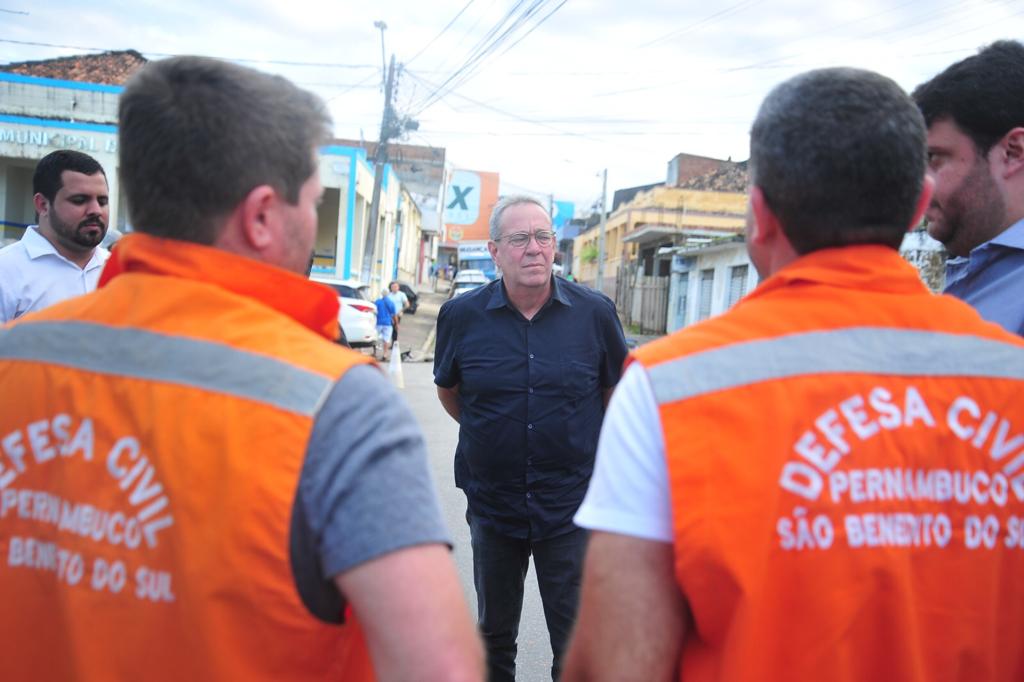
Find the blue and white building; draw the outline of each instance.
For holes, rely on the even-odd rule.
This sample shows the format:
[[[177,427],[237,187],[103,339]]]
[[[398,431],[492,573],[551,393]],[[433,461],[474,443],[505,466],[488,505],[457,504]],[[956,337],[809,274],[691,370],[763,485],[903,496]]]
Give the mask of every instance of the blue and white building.
[[[0,246],[20,240],[26,226],[35,222],[31,177],[38,161],[50,152],[64,148],[80,150],[96,158],[106,172],[110,193],[110,225],[124,232],[131,229],[125,203],[120,192],[117,151],[117,107],[124,86],[0,71]],[[364,148],[334,144],[319,149],[321,180],[326,192],[320,210],[313,270],[322,275],[344,279],[361,279],[375,171]],[[391,166],[385,166],[382,182],[380,217],[369,284],[377,288],[396,278],[413,283],[419,275],[424,258],[421,240],[422,212]],[[65,58],[7,66],[34,73],[66,73],[76,77],[82,74],[122,82],[146,61],[138,53],[130,51]]]

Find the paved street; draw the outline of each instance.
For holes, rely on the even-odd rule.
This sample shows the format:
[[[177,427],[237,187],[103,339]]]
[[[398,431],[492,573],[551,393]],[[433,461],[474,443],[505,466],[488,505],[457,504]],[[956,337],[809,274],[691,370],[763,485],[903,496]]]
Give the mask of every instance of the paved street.
[[[405,362],[402,367],[405,386],[402,392],[412,409],[425,435],[434,478],[438,488],[446,521],[453,534],[455,545],[454,554],[464,591],[474,614],[476,607],[472,576],[472,563],[469,533],[465,518],[466,503],[463,493],[455,487],[452,462],[458,435],[458,426],[444,411],[437,398],[432,375],[432,362]],[[551,652],[532,563],[527,580],[519,642],[517,679],[526,682],[540,682],[550,679]],[[440,304],[445,300],[445,294],[421,293],[420,306],[416,314],[404,316],[400,332],[400,341],[403,350],[420,350],[431,335]]]

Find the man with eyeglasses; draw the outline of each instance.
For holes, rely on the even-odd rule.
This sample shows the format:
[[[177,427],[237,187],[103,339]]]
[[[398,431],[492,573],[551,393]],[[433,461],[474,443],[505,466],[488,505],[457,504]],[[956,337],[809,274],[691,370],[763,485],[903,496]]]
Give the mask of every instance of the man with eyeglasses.
[[[532,553],[554,657],[552,677],[558,679],[560,663],[576,612],[586,533],[571,521],[589,483],[604,410],[627,353],[624,336],[612,301],[602,294],[552,275],[555,239],[547,209],[529,196],[508,196],[496,203],[490,218],[490,253],[503,275],[498,280],[444,303],[438,316],[434,372],[440,402],[461,427],[455,458],[456,484],[466,492],[472,541],[479,626],[487,648],[489,680],[515,680],[516,642],[529,557]]]

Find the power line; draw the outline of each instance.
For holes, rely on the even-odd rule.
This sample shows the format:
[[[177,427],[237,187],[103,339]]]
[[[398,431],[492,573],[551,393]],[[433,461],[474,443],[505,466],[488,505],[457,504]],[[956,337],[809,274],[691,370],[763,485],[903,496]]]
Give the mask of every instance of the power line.
[[[950,38],[955,38],[987,28],[993,25],[996,22],[989,22],[972,28],[963,30],[953,34],[944,36],[941,38],[926,43],[921,47],[926,47],[940,43]],[[1010,15],[1008,17],[1015,17],[1024,14],[1024,10]],[[997,23],[1002,23],[1001,21]]]
[[[307,87],[343,88],[354,89],[359,88],[372,89],[376,89],[377,85],[364,85],[365,81],[354,83],[342,83],[323,81],[312,82],[306,81],[291,81],[296,85]]]
[[[445,25],[446,26],[425,45],[411,58],[405,62],[406,66],[410,64],[443,35],[476,0],[469,0],[449,22]]]
[[[634,142],[627,145],[619,141],[596,137],[594,135],[567,130],[521,115],[513,113],[471,98],[456,92],[451,92],[450,94],[474,105],[494,112],[506,117],[551,130],[561,135],[613,146],[635,152],[639,150],[654,153],[653,149],[641,147]],[[430,87],[434,86],[416,74],[410,71],[406,71],[407,75]]]
[[[942,18],[942,14],[962,7],[966,4],[958,0],[943,7],[934,8],[929,17],[923,19],[917,18],[894,27],[890,26],[848,39],[844,42],[849,44],[855,40],[860,41],[873,39],[900,32],[902,40],[906,41],[908,36],[902,32],[908,28],[917,28]],[[893,12],[920,1],[921,0],[909,0],[898,5],[870,15],[828,26],[792,43],[788,47],[807,41],[849,26]],[[763,68],[778,68],[778,63],[789,60],[805,58],[809,55],[806,51],[789,54],[785,56],[762,60],[729,69],[727,71],[757,70]]]
[[[509,36],[511,32],[518,28],[526,18],[547,0],[536,0],[518,17],[514,19],[515,14],[524,3],[524,0],[518,0],[484,36],[471,49],[468,56],[462,65],[451,74],[438,88],[432,92],[421,102],[417,112],[422,111],[440,98],[442,90],[450,85],[449,91],[464,82],[472,72],[475,66],[495,50]],[[509,20],[513,21],[503,33],[499,33]]]
[[[963,11],[966,7],[965,3],[957,1],[937,8],[927,19],[919,19],[875,30],[864,35],[846,40],[847,44],[857,40],[877,38],[895,33],[899,33],[908,28],[915,29],[933,22],[942,21],[939,25],[924,29],[926,33],[950,23],[949,17]],[[719,73],[727,74],[744,71],[760,70],[810,68],[814,64],[802,64],[798,61],[810,56],[807,51],[795,51],[786,55],[755,61],[733,67],[720,69]],[[814,31],[812,35],[789,44],[790,48],[796,44],[834,32],[840,29],[888,14],[921,1],[922,0],[908,0],[900,4],[869,15],[831,25]],[[684,79],[597,93],[594,97],[605,97],[664,89],[696,82],[699,78],[691,76]],[[757,58],[757,52],[744,58]]]
[[[546,15],[536,23],[524,34],[511,45],[504,50],[499,57],[502,56],[519,44],[523,40],[527,37],[542,24],[544,23],[568,1],[566,0],[561,0],[561,2],[556,6]]]
[[[648,47],[664,41],[670,38],[682,36],[698,27],[712,23],[753,4],[758,4],[764,0],[742,0],[742,1],[710,15],[698,21],[678,29],[672,31],[646,43],[640,45],[639,47]]]
[[[547,128],[561,134],[580,137],[597,141],[593,138],[587,135],[566,130],[517,114],[503,110],[493,106],[458,93],[452,92],[448,93],[475,105],[513,119]],[[407,74],[414,79],[419,81],[428,87],[436,87],[427,81],[413,72],[407,70]]]
[[[462,34],[453,47],[453,51],[459,49],[465,43],[466,39],[473,35],[478,26],[491,8],[495,5],[498,0],[491,0],[484,9],[467,29]],[[450,68],[441,68],[446,66],[449,60],[445,58],[438,63],[439,68],[435,73],[450,73]]]
[[[367,86],[366,84],[371,80],[375,80],[376,76],[376,72],[372,72],[362,80],[333,95],[325,100],[325,104],[329,103],[341,96],[357,88],[364,87],[371,87],[376,88],[376,86]]]
[[[523,20],[523,16],[512,19],[518,9],[524,4],[524,0],[518,0],[501,18],[471,49],[464,63],[451,74],[441,85],[438,89],[428,95],[419,109],[424,109],[437,99],[434,95],[451,83],[457,86],[456,80],[464,74],[469,74],[474,66],[496,49],[499,44],[509,35],[509,31],[518,27]],[[534,4],[527,8],[527,13],[536,8],[539,3],[547,0],[535,0]],[[499,32],[510,19],[512,23],[505,32],[499,35]]]
[[[450,76],[420,103],[416,112],[418,114],[467,81],[477,72],[484,59],[491,55],[544,7],[551,0],[536,0],[530,5],[499,34],[498,33],[510,19],[512,13],[522,6],[523,2],[517,2],[509,12],[478,43],[465,63]],[[551,17],[567,0],[563,0],[551,11],[542,17],[501,54],[504,54]]]

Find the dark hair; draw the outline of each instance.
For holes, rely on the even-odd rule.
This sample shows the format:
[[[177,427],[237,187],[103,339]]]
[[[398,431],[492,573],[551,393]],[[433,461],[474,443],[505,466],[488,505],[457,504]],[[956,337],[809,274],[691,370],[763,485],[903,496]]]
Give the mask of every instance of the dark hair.
[[[288,202],[296,205],[301,187],[316,170],[315,148],[329,137],[330,120],[322,100],[285,79],[233,64],[202,57],[176,57],[146,64],[130,81],[121,96],[119,108],[119,152],[121,179],[134,229],[158,236],[207,244],[216,240],[222,220],[257,186],[268,184],[283,195]]]
[[[912,95],[921,110],[928,126],[937,120],[949,118],[971,139],[980,154],[985,154],[1012,128],[1024,125],[1024,45],[1016,41],[1002,40],[982,49],[976,54],[952,65],[929,81],[917,87]]]
[[[99,172],[106,178],[103,168],[93,157],[77,151],[64,149],[52,152],[41,159],[36,166],[33,175],[33,194],[42,194],[51,204],[55,199],[56,195],[63,185],[62,176],[63,171],[72,171],[91,176]]]
[[[777,86],[762,103],[751,132],[751,181],[760,188],[796,252],[802,254],[824,248],[874,242],[898,248],[911,222],[923,186],[926,164],[926,131],[920,111],[894,81],[873,72],[847,68],[829,68],[801,74]]]

